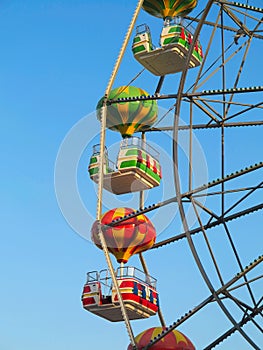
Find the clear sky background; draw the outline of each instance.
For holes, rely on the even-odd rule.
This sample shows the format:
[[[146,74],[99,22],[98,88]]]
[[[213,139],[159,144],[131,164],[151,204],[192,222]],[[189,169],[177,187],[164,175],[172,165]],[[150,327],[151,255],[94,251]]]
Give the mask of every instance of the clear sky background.
[[[94,112],[98,99],[103,95],[136,3],[136,1],[44,0],[1,0],[0,5],[0,33],[1,53],[0,76],[1,154],[1,217],[0,274],[1,278],[0,301],[0,350],[47,350],[108,349],[125,350],[129,342],[123,323],[112,324],[83,310],[80,299],[87,271],[98,270],[106,267],[103,255],[90,241],[81,237],[68,225],[58,206],[54,186],[54,169],[58,150],[65,136],[77,122],[88,115],[83,125],[90,125],[95,140],[87,140],[87,148],[81,156],[77,171],[81,198],[91,217],[95,215],[96,205],[95,188],[88,178],[86,171],[92,144],[98,141],[99,124],[96,120]],[[157,277],[163,311],[168,325],[207,297],[209,293],[199,274],[185,241],[145,255],[152,275]],[[180,328],[198,347],[209,343],[210,335],[218,329],[226,330],[230,325],[223,315],[215,313],[216,305],[207,314],[204,311]],[[128,83],[142,68],[133,60],[130,45],[115,86]],[[234,149],[232,171],[259,161],[262,148],[259,143],[259,131],[248,140],[253,150],[258,141],[258,153],[253,153],[252,159],[244,164],[238,160],[239,149]],[[148,320],[132,322],[135,334],[159,324],[156,316]],[[235,336],[221,349],[251,349],[240,337]],[[149,74],[140,79],[140,86],[153,94],[157,82]],[[141,13],[138,23],[154,24],[156,33],[160,32],[162,22]],[[160,199],[158,190],[148,195],[146,202],[150,204]],[[260,252],[255,239],[251,251],[251,262]],[[168,176],[161,190],[164,198],[171,184]],[[119,135],[110,132],[109,145],[120,141]],[[250,228],[253,222],[248,219],[237,225],[244,227],[244,232]],[[125,205],[137,200],[136,196],[124,196],[122,201]],[[116,206],[117,202],[106,195],[106,207]],[[167,84],[166,88],[175,91],[179,80]],[[87,237],[93,221],[89,219],[86,223]],[[208,317],[213,318],[213,325],[204,332],[203,327],[209,327]],[[182,229],[178,223],[168,222],[176,230]],[[242,235],[241,253],[245,247],[246,237]],[[160,139],[153,135],[153,142],[160,145]],[[131,258],[131,265],[138,265],[137,258]],[[209,176],[213,179],[217,172],[212,169]],[[174,211],[174,207],[164,213],[169,216]],[[163,227],[157,216],[155,224]],[[169,236],[169,230],[164,232],[162,237]],[[168,146],[164,152],[171,152]],[[262,222],[260,214],[255,215]],[[86,131],[82,128],[82,138]],[[67,173],[62,181],[67,181]]]

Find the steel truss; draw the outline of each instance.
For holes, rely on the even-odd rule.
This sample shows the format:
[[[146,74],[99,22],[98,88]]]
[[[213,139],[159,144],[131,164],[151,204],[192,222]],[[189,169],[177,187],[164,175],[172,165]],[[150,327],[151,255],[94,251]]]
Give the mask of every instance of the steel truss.
[[[248,4],[222,0],[209,0],[204,8],[196,18],[186,17],[197,25],[188,57],[177,91],[169,94],[162,94],[162,87],[166,77],[159,78],[155,92],[148,96],[109,100],[107,97],[117,70],[113,74],[105,95],[102,120],[101,159],[103,159],[106,108],[111,104],[143,100],[173,100],[174,124],[167,126],[158,126],[151,128],[145,132],[173,131],[173,152],[175,195],[161,202],[145,207],[142,193],[138,210],[126,217],[120,218],[107,225],[114,226],[131,218],[176,203],[183,228],[181,233],[171,233],[170,237],[159,241],[153,246],[152,251],[159,249],[183,239],[187,241],[194,260],[209,291],[209,296],[169,326],[143,349],[149,349],[167,334],[208,306],[216,303],[232,326],[203,348],[206,350],[214,348],[226,340],[233,334],[238,332],[251,348],[259,350],[263,347],[247,331],[245,325],[249,324],[262,333],[263,302],[262,291],[260,297],[255,291],[254,286],[263,278],[263,254],[244,266],[245,257],[240,254],[235,241],[237,234],[230,225],[233,220],[241,220],[248,215],[252,216],[263,208],[262,195],[263,182],[258,180],[262,178],[262,161],[258,158],[258,163],[250,165],[248,159],[244,159],[244,169],[227,174],[226,157],[229,151],[225,143],[227,129],[238,127],[263,127],[263,100],[262,96],[263,86],[243,84],[248,80],[253,83],[253,79],[247,79],[246,65],[254,41],[260,43],[262,51],[262,19],[263,9]],[[192,162],[195,154],[192,147],[193,131],[218,132],[220,141],[215,160],[220,163],[220,173],[218,178],[197,187],[193,186],[193,175]],[[217,227],[221,231],[214,234],[226,239],[230,247],[239,272],[226,281],[209,238]],[[203,61],[190,87],[187,79],[190,57],[197,39],[209,28],[210,32],[206,37],[207,43]],[[189,162],[188,169],[181,169],[179,158],[179,136],[181,132],[189,132]],[[203,238],[213,266],[217,280],[216,285],[206,265],[202,261],[202,257],[194,239],[197,234]],[[103,174],[101,169],[99,186],[97,220],[100,219],[102,203]],[[131,327],[120,296],[124,319],[134,350],[136,345]],[[193,228],[189,225],[186,214],[186,207],[190,207],[195,215],[197,224]],[[236,71],[234,80],[229,83],[227,72],[234,59]],[[188,173],[188,189],[182,188],[180,184],[181,173]],[[107,248],[103,241],[103,225],[100,234],[107,262],[111,265]],[[220,48],[220,54],[211,58],[213,51],[213,45],[217,41]],[[247,298],[237,297],[234,292],[246,290]],[[230,303],[235,305],[239,311],[238,316],[232,313]],[[148,273],[146,262],[141,254],[140,259],[145,272]],[[189,119],[185,120],[186,113],[183,105],[189,106]],[[200,202],[200,198],[207,197],[207,204]],[[164,319],[160,313],[161,326],[165,326]],[[186,121],[186,125],[179,125],[180,118]],[[227,200],[232,195],[233,199],[230,206]],[[258,69],[262,79],[262,70],[261,65]],[[137,12],[143,2],[139,1]],[[214,88],[215,77],[218,85]],[[214,202],[220,203],[219,207],[214,205]],[[122,58],[121,53],[118,62]]]

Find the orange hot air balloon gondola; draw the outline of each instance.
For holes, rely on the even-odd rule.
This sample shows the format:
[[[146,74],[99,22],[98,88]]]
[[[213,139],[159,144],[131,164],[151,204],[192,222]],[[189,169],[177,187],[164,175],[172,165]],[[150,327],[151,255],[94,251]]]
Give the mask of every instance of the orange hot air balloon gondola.
[[[126,263],[132,255],[149,249],[154,244],[156,237],[156,232],[154,227],[150,220],[143,214],[128,219],[113,226],[107,225],[134,212],[132,208],[115,208],[105,213],[101,219],[102,228],[107,247],[120,263]],[[159,300],[158,293],[156,289],[156,279],[134,267],[128,266],[120,266],[116,272],[116,278],[128,316],[130,320],[136,319],[147,318],[156,314],[159,308]],[[83,306],[86,310],[106,319],[113,322],[123,321],[123,317],[116,289],[112,285],[108,270],[92,271],[88,273],[87,281],[83,288],[82,299]],[[92,239],[97,246],[102,249],[98,233],[98,221],[93,224],[92,231]]]
[[[195,348],[191,341],[182,333],[177,330],[174,330],[170,332],[163,338],[158,342],[151,347],[152,350],[195,350]],[[150,342],[152,340],[160,334],[166,328],[159,327],[155,327],[144,331],[135,337],[136,345],[137,343],[138,350],[144,349]],[[133,348],[130,343],[127,350],[132,350]]]
[[[115,208],[105,213],[101,218],[101,222],[104,227],[103,231],[107,247],[119,263],[126,263],[132,255],[145,251],[152,247],[155,242],[156,236],[156,231],[152,223],[145,215],[141,214],[136,217],[131,218],[124,221],[119,224],[112,226],[104,226],[115,220],[129,215],[135,212],[130,208]],[[102,249],[98,235],[98,225],[96,221],[92,227],[92,239],[98,248]]]

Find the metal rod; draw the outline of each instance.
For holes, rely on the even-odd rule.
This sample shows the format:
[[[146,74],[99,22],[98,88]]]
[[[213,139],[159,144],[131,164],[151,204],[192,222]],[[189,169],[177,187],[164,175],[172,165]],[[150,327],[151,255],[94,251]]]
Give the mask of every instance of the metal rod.
[[[118,224],[127,220],[138,216],[139,215],[144,214],[148,212],[152,211],[163,206],[165,206],[172,203],[177,201],[176,197],[171,197],[171,198],[162,202],[157,203],[144,208],[142,210],[138,210],[133,213],[129,214],[129,216],[120,218],[118,220],[107,224],[107,226],[113,226],[120,225]]]
[[[141,350],[146,350],[148,349],[159,341],[163,338],[170,332],[174,330],[176,328],[187,319],[199,311],[213,300],[213,296],[210,296],[198,305],[191,310],[184,316],[179,320],[168,327],[167,328],[166,330],[155,337],[154,340]]]
[[[250,37],[247,43],[245,51],[243,56],[242,59],[237,76],[233,87],[235,89],[237,88],[244,66],[249,50],[252,41],[252,37]],[[227,116],[229,111],[231,104],[229,103],[231,103],[234,97],[234,93],[232,93],[228,102],[226,113]]]
[[[210,244],[204,227],[202,223],[201,219],[198,213],[195,203],[191,197],[191,202],[194,209],[194,211],[201,229],[205,241],[209,252],[215,268],[219,279],[221,283],[221,285],[224,285],[224,282],[221,274],[217,263],[214,255]]]
[[[165,76],[161,76],[159,79],[157,87],[155,91],[155,94],[159,94],[163,84]]]
[[[188,130],[191,128],[196,130],[197,129],[208,129],[221,128],[221,124],[219,123],[215,123],[217,124],[193,124],[192,126],[188,125],[180,125],[177,130]],[[226,123],[224,124],[225,128],[230,127],[240,127],[255,126],[259,126],[263,125],[263,121],[256,121],[252,122],[248,121],[249,122],[238,122]],[[146,130],[146,132],[153,132],[168,131],[172,131],[174,127],[170,126],[166,126],[168,127],[153,127],[149,129]]]
[[[236,213],[226,217],[224,217],[224,222],[227,222],[249,214],[259,210],[263,210],[263,204],[259,204],[259,205],[254,206],[242,211]],[[151,249],[154,249],[159,248],[167,244],[168,244],[179,241],[180,240],[186,238],[186,232],[177,235],[159,242],[154,245]],[[215,227],[223,223],[223,218],[221,217],[217,220],[204,225],[204,227],[207,231],[207,229]],[[197,227],[197,228],[190,230],[189,233],[191,235],[201,232],[201,227]]]
[[[198,72],[197,78],[196,79],[194,83],[188,90],[189,91],[193,88],[194,93],[197,89],[197,85],[200,80],[206,72],[203,73],[204,66],[208,56],[209,51],[210,53],[212,43],[215,35],[216,33],[216,29],[218,28],[220,17],[220,12],[217,17],[215,24],[214,22],[214,27],[210,36],[207,46],[201,66]]]
[[[250,284],[253,282],[263,278],[263,275],[259,275],[261,276],[258,276],[247,281],[236,286],[229,289],[227,290],[230,292],[234,290],[238,289],[245,285]]]
[[[145,191],[140,191],[139,207],[141,211],[143,209],[145,205],[144,204],[145,199],[144,192]],[[141,138],[143,145],[146,143],[146,136],[145,132],[142,132],[141,134]]]
[[[257,186],[253,187],[249,192],[242,197],[234,204],[227,210],[225,211],[224,215],[225,215],[235,208],[238,205],[243,201],[255,191],[260,188],[262,188],[263,182],[260,182]]]
[[[231,328],[221,336],[211,343],[211,344],[204,348],[204,350],[209,350],[213,349],[220,343],[226,339],[237,330],[235,327],[233,327]],[[254,317],[260,312],[260,309],[255,309],[255,311],[241,320],[239,323],[239,326],[242,327],[249,321]],[[261,309],[262,311],[262,308]]]
[[[243,110],[232,115],[226,118],[226,122],[227,121],[236,117],[237,116],[241,115],[249,111],[250,111],[255,108],[259,107],[263,105],[263,102],[262,101],[254,105],[249,106],[248,108],[244,109]]]
[[[255,187],[246,187],[242,188],[238,188],[230,190],[225,190],[224,194],[229,194],[234,193],[248,191],[255,189]],[[216,192],[212,192],[204,194],[195,195],[192,197],[196,198],[200,197],[209,196],[220,195],[221,193],[221,191],[214,191]],[[263,186],[257,186],[256,190],[257,189],[262,189],[263,187]],[[226,212],[225,213],[226,215]]]
[[[205,190],[209,188],[213,187],[222,183],[233,179],[238,177],[242,175],[263,167],[263,162],[261,162],[259,163],[241,170],[226,176],[226,177],[219,179],[215,180],[193,190],[182,194],[182,198],[187,197],[188,197],[193,194],[204,191]]]
[[[140,262],[141,262],[143,270],[146,275],[149,275],[149,271],[147,266],[146,261],[142,253],[139,253]],[[143,210],[145,204],[144,201],[145,200],[144,195],[144,191],[140,191],[140,200],[139,204],[140,210]],[[165,328],[165,321],[159,305],[158,310],[158,314],[160,322],[163,328],[164,326]],[[145,132],[142,132],[142,137],[141,135],[142,142],[146,143],[146,136]]]
[[[234,32],[232,33],[237,33],[239,29],[232,27],[228,26],[224,26],[223,28],[224,30]],[[186,16],[185,18],[193,22],[199,22],[199,20],[200,19],[189,16]],[[215,23],[211,21],[205,21],[204,24],[210,26],[215,26]],[[263,39],[263,36],[259,34],[255,33],[253,33],[253,36],[258,39]],[[221,26],[219,23],[218,28],[222,27]]]
[[[243,8],[244,9],[253,11],[263,13],[263,8],[255,7],[256,6],[251,6],[247,4],[237,3],[239,2],[234,2],[223,0],[218,0],[219,3],[228,5],[240,8]]]
[[[221,126],[221,178],[225,178],[225,136],[224,123],[226,116],[226,105],[222,103],[222,118],[223,122]],[[222,59],[222,89],[226,91],[226,83],[225,62],[225,44],[224,31],[225,30],[221,29],[221,47],[222,53],[221,57]],[[222,182],[221,187],[222,194],[221,197],[221,208],[222,216],[224,212],[225,202],[224,192],[225,184],[226,183]],[[221,5],[221,21],[222,27],[224,24],[223,5]],[[222,95],[223,102],[225,102],[226,98],[225,94]]]
[[[233,93],[238,94],[242,94],[250,92],[263,92],[263,86],[252,86],[250,87],[245,87],[234,89],[226,89],[224,90],[220,89],[212,90],[206,90],[194,92],[185,92],[180,95],[180,98],[188,98],[188,99],[196,97],[209,96],[217,95],[219,96],[223,94],[228,95]],[[160,95],[156,94],[145,96],[138,96],[116,99],[108,100],[106,105],[119,104],[117,103],[129,102],[154,100],[177,99],[179,94],[170,94]],[[217,72],[221,67],[218,67],[209,77],[209,78]],[[227,63],[238,51],[238,50],[228,58]]]
[[[232,249],[234,253],[236,259],[240,270],[243,270],[243,266],[237,250],[234,244],[233,240],[231,236],[228,228],[226,224],[226,222],[223,222],[224,227],[229,241]],[[249,284],[247,284],[247,286],[248,292],[255,307],[256,303],[253,293]],[[244,276],[244,279],[247,283],[247,278],[248,277]]]
[[[189,133],[189,156],[188,165],[189,163],[188,170],[188,179],[189,183],[188,187],[188,191],[191,191],[192,189],[192,185],[193,171],[192,167],[193,161],[193,104],[191,101],[190,106],[190,115],[189,126],[190,124]]]
[[[228,6],[227,6],[222,2],[221,1],[221,6],[224,11],[242,30],[246,35],[250,36],[250,32],[246,25],[232,12]]]
[[[248,273],[250,271],[260,263],[263,261],[263,256],[258,259],[258,260],[253,262],[246,270],[238,274],[227,283],[219,289],[217,290],[197,306],[171,325],[163,332],[156,336],[147,346],[142,349],[146,350],[158,342],[163,338],[170,332],[172,331],[189,318],[208,304],[216,299],[215,296],[219,295],[225,292],[229,286],[233,284],[241,278],[242,278],[244,274]],[[233,327],[231,332],[233,333],[237,330],[240,330],[243,325],[248,322],[251,318],[252,314],[256,315],[260,312],[262,308],[255,308],[251,314],[247,318],[243,318],[241,322],[238,323]],[[255,344],[254,349],[260,350]],[[223,337],[221,341],[225,339]],[[209,347],[210,350],[213,347]]]

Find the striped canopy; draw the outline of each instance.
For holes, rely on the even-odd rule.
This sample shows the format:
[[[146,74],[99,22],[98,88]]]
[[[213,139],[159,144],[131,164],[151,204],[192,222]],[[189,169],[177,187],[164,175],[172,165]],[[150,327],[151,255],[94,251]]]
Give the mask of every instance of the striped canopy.
[[[109,129],[120,132],[123,138],[132,136],[134,132],[142,131],[154,124],[157,119],[157,115],[158,109],[156,101],[152,100],[148,100],[146,101],[143,100],[139,101],[132,101],[116,103],[107,106],[106,125]],[[108,97],[109,100],[113,100],[130,97],[148,96],[149,94],[143,89],[132,86],[122,86],[112,90]],[[101,98],[97,105],[97,116],[100,121],[101,118],[101,109],[104,98]]]
[[[131,256],[135,254],[146,250],[152,247],[155,242],[156,236],[156,232],[154,227],[150,220],[145,215],[141,214],[136,217],[127,220],[115,226],[111,227],[104,226],[104,230],[103,230],[106,243],[109,250],[115,257],[119,263],[126,263]],[[130,208],[115,208],[107,212],[102,216],[101,221],[102,225],[106,225],[117,219],[134,212],[134,210]],[[96,246],[102,249],[98,235],[98,225],[96,221],[92,228],[92,239]]]
[[[164,19],[167,18],[172,18],[178,16],[185,16],[195,8],[197,4],[197,0],[144,0],[143,5],[142,5],[144,10],[150,14],[156,17],[159,17]]]
[[[170,332],[158,342],[151,347],[152,350],[195,350],[195,348],[191,341],[182,333],[176,330]],[[142,350],[149,342],[159,335],[166,328],[158,327],[154,327],[144,331],[136,336],[135,340],[138,348],[138,350]],[[132,345],[130,344],[127,350],[133,350]]]

